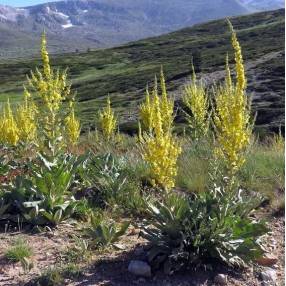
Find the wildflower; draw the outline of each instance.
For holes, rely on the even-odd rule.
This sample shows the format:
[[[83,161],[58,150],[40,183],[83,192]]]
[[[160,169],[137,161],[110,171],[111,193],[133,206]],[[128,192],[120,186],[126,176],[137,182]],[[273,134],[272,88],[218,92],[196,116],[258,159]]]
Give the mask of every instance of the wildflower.
[[[233,177],[245,162],[244,154],[246,149],[249,144],[252,130],[252,126],[250,123],[250,105],[245,92],[246,86],[246,81],[241,50],[241,48],[231,24],[229,23],[232,35],[232,45],[235,53],[236,73],[236,80],[235,84],[232,83],[228,61],[228,55],[226,62],[226,77],[225,84],[217,88],[215,100],[216,109],[215,111],[214,120],[218,144],[215,150],[215,154],[224,161],[231,177]]]
[[[16,115],[16,123],[17,121],[19,139],[24,142],[31,142],[35,140],[37,134],[36,117],[35,119],[36,113],[36,107],[31,100],[31,95],[25,87],[24,89],[24,102],[18,107]]]
[[[80,134],[80,124],[78,120],[76,119],[73,106],[70,107],[70,112],[66,118],[65,121],[67,138],[68,142],[69,143],[73,145],[77,142]]]
[[[193,132],[193,136],[197,141],[201,137],[207,134],[209,126],[209,103],[207,93],[205,88],[202,82],[197,82],[195,70],[192,64],[192,79],[191,83],[185,87],[185,94],[183,98],[184,104],[191,110],[191,115],[187,115],[187,119],[190,126]]]
[[[9,100],[8,100],[5,107],[4,108],[3,117],[2,115],[1,122],[2,122],[0,132],[1,130],[1,135],[0,137],[2,142],[13,146],[17,145],[17,144],[19,140],[19,132],[13,113],[10,104]]]
[[[117,121],[115,117],[114,113],[111,107],[111,102],[109,96],[107,99],[107,105],[99,114],[99,122],[103,136],[108,142],[114,134],[116,127]]]
[[[181,152],[181,149],[178,143],[172,134],[173,114],[173,103],[167,96],[163,74],[161,71],[161,84],[162,96],[159,98],[157,91],[156,78],[152,98],[150,98],[148,93],[145,102],[141,107],[141,121],[149,123],[149,128],[142,134],[140,122],[139,125],[139,140],[143,158],[148,164],[153,185],[158,185],[168,190],[174,187],[175,179],[177,172],[177,161],[178,157]]]

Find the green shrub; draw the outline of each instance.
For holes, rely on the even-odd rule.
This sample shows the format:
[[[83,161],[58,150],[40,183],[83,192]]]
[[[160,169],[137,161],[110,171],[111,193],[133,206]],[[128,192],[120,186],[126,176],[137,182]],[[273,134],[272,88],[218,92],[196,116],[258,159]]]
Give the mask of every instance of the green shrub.
[[[114,197],[121,189],[125,185],[126,179],[123,175],[123,165],[121,161],[110,153],[103,155],[98,155],[98,156],[91,152],[85,171],[80,173],[88,188],[92,190],[92,197],[91,199],[96,206],[102,207],[106,205],[110,199]]]
[[[111,246],[116,248],[116,244],[120,238],[122,236],[125,234],[130,224],[131,223],[127,221],[120,224],[118,224],[112,220],[104,220],[102,216],[98,215],[96,215],[91,217],[90,225],[86,228],[86,232],[88,236],[92,239],[92,243],[95,247],[100,248],[105,248]]]
[[[242,190],[235,192],[226,191],[222,188],[215,187],[207,192],[200,193],[191,197],[176,194],[168,195],[163,202],[158,202],[155,204],[149,204],[148,210],[152,219],[147,222],[150,224],[143,228],[142,236],[151,243],[151,248],[148,254],[148,258],[155,268],[163,264],[166,273],[170,273],[184,267],[191,265],[197,267],[205,263],[215,262],[219,261],[229,265],[233,265],[244,266],[259,257],[263,254],[263,250],[258,240],[261,235],[266,234],[268,230],[263,222],[259,222],[254,220],[249,217],[250,212],[262,201],[259,197],[255,197],[247,198]]]
[[[46,224],[55,225],[70,217],[73,213],[77,203],[73,196],[71,189],[75,181],[75,176],[80,165],[84,163],[86,156],[77,156],[69,154],[64,154],[60,153],[55,156],[48,156],[44,154],[39,154],[29,165],[29,174],[16,177],[13,183],[6,192],[5,196],[7,200],[13,203],[15,212],[20,212],[27,222],[38,225]]]

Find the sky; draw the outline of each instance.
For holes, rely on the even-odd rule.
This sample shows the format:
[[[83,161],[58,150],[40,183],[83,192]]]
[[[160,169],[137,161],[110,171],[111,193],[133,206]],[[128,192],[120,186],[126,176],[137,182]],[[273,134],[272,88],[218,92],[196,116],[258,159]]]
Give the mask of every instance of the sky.
[[[41,3],[50,2],[59,1],[57,0],[0,0],[0,4],[12,6],[17,7],[21,7],[35,5]]]

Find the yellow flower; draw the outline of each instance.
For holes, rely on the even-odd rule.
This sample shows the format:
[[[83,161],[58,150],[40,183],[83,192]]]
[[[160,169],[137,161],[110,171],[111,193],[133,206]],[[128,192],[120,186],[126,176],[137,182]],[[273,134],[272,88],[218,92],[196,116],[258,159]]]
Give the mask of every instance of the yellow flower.
[[[153,115],[154,111],[150,101],[150,96],[148,88],[148,86],[147,85],[146,92],[145,102],[141,104],[139,113],[140,119],[141,122],[144,129],[145,130],[152,130],[152,129],[154,125],[153,119]]]
[[[99,114],[99,122],[103,136],[108,141],[111,139],[115,132],[117,121],[117,120],[111,107],[111,104],[109,96],[107,99],[107,105]]]
[[[37,98],[37,108],[39,111],[37,114],[37,119],[39,139],[55,143],[58,139],[68,135],[65,131],[67,120],[72,120],[72,118],[66,119],[65,116],[66,115],[64,102],[73,102],[74,98],[71,92],[71,85],[67,79],[67,70],[61,71],[51,69],[49,55],[47,49],[47,42],[45,32],[42,36],[41,54],[43,66],[42,72],[38,69],[31,73],[31,75],[28,79],[28,88],[33,97]],[[67,142],[71,138],[65,138]]]
[[[245,150],[249,144],[252,130],[252,126],[250,123],[250,105],[245,92],[246,86],[246,82],[241,49],[234,30],[233,29],[231,24],[229,23],[232,35],[232,45],[235,53],[236,71],[236,81],[234,86],[232,82],[228,62],[228,55],[226,59],[226,76],[225,85],[218,87],[216,91],[215,104],[216,108],[214,118],[216,132],[218,145],[215,151],[216,156],[224,160],[230,176],[234,176],[244,163],[245,159]]]
[[[186,106],[190,109],[192,115],[187,115],[187,119],[189,124],[192,129],[194,138],[197,139],[207,134],[209,126],[209,103],[207,93],[205,88],[202,83],[203,82],[198,83],[196,77],[194,67],[192,64],[192,79],[191,84],[185,86],[185,93],[183,97],[183,101]]]
[[[178,157],[181,152],[181,148],[176,140],[171,133],[173,121],[173,102],[167,96],[163,74],[161,71],[161,84],[162,96],[158,97],[156,81],[155,79],[155,85],[151,99],[148,93],[145,102],[141,107],[141,120],[149,125],[149,128],[142,134],[140,122],[139,123],[139,140],[142,151],[142,157],[147,163],[150,171],[151,181],[154,185],[158,185],[168,190],[175,186],[175,178],[177,174],[177,161]]]
[[[71,105],[70,110],[70,112],[65,121],[66,127],[66,131],[68,143],[72,144],[73,146],[76,142],[77,143],[80,133],[80,124],[78,120],[76,119],[74,111],[74,109]]]
[[[168,130],[172,124],[173,120],[174,100],[168,97],[163,70],[163,68],[161,68],[160,80],[161,90],[161,111],[163,124],[162,128],[166,130]]]
[[[19,138],[18,134],[19,132],[16,122],[14,118],[13,112],[12,112],[9,100],[8,100],[5,107],[4,106],[4,110],[2,118],[0,118],[2,123],[1,126],[0,134],[1,142],[11,145],[17,145]]]
[[[162,124],[162,128],[167,131],[171,127],[173,120],[174,100],[170,98],[167,93],[165,81],[164,76],[163,70],[161,67],[160,80],[161,95],[158,94],[157,79],[155,75],[154,85],[152,93],[152,97],[150,96],[149,91],[147,86],[146,91],[145,102],[142,103],[139,109],[139,113],[140,121],[144,130],[146,130],[150,132],[155,129],[157,124],[155,116],[156,108],[160,109]]]
[[[19,139],[24,142],[31,142],[35,141],[37,133],[36,118],[35,119],[36,111],[36,107],[31,100],[31,94],[26,90],[28,89],[24,88],[24,102],[18,107],[16,115],[16,123],[17,121]]]

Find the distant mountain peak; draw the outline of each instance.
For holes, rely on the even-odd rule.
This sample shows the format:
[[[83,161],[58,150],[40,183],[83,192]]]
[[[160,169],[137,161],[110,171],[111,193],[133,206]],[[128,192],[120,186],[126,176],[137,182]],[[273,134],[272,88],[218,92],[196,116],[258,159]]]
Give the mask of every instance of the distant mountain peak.
[[[155,36],[199,23],[226,17],[250,13],[249,4],[259,0],[198,0],[194,1],[186,0],[85,0],[66,0],[64,1],[54,1],[22,8],[16,8],[0,5],[0,37],[3,42],[1,48],[5,47],[4,52],[12,53],[13,49],[11,42],[14,34],[21,37],[29,38],[29,42],[27,46],[34,45],[36,37],[38,39],[43,30],[45,29],[50,39],[56,41],[51,45],[52,52],[60,50],[69,51],[79,50],[88,48],[109,47],[144,38]],[[65,48],[58,47],[58,42],[62,46],[63,41],[65,44]],[[264,2],[272,2],[269,0],[260,0]],[[28,41],[22,38],[21,42]],[[273,0],[278,2],[283,0]],[[9,33],[9,37],[5,34]]]

